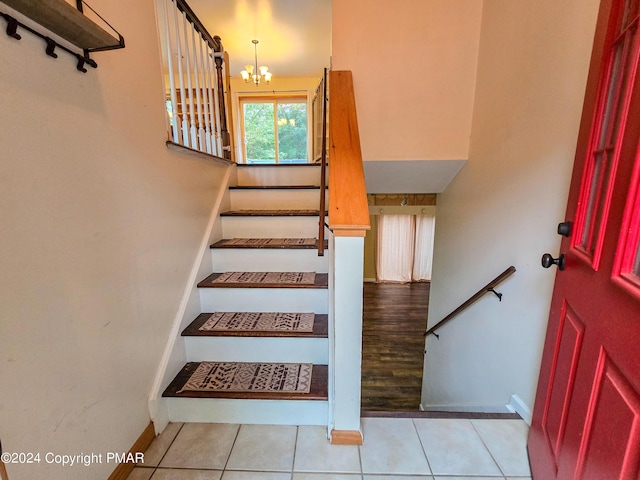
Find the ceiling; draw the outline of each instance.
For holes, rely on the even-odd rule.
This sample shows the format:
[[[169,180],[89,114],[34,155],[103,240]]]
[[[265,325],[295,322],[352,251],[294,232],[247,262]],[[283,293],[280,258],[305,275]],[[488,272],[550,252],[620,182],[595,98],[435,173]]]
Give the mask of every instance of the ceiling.
[[[324,66],[329,68],[331,36],[331,0],[188,0],[189,5],[196,14],[212,36],[217,35],[221,37],[223,46],[229,55],[230,71],[232,77],[238,77],[246,64],[254,64],[254,46],[251,41],[258,39],[257,52],[259,65],[267,65],[274,77],[321,77]]]

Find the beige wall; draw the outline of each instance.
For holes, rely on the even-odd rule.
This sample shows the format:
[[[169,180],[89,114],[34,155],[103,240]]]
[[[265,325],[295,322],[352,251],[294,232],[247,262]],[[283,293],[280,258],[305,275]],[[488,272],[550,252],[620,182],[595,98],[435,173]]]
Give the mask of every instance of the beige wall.
[[[332,69],[337,70],[349,70],[353,71],[360,135],[364,160],[434,160],[467,159],[474,93],[482,1],[477,0],[440,0],[418,1],[403,0],[392,4],[385,0],[333,0]]]
[[[440,341],[431,336],[427,342],[423,396],[423,405],[505,405],[515,393],[532,409],[555,269],[545,270],[540,267],[540,256],[545,252],[557,253],[560,241],[555,232],[557,223],[563,220],[589,61],[598,2],[594,0],[580,2],[484,0],[476,94],[468,164],[439,197],[429,318],[429,325],[433,325],[508,266],[514,265],[518,272],[498,288],[504,295],[502,303],[489,294],[440,331]]]
[[[370,215],[370,221],[371,229],[366,232],[364,243],[364,258],[363,273],[365,281],[375,281],[377,277],[376,264],[376,249],[377,227],[377,215]]]
[[[167,151],[164,145],[166,138],[161,75],[153,0],[130,2],[125,9],[117,2],[94,0],[91,5],[124,34],[126,49],[95,54],[99,67],[84,74],[76,72],[74,59],[61,51],[57,60],[45,56],[43,42],[25,32],[19,42],[4,36],[0,39],[2,55],[0,74],[0,219],[0,277],[0,437],[4,451],[71,454],[127,451],[149,422],[147,396],[212,208],[224,167]],[[107,478],[115,465],[67,468],[42,463],[36,466],[7,465],[10,478],[19,480]]]

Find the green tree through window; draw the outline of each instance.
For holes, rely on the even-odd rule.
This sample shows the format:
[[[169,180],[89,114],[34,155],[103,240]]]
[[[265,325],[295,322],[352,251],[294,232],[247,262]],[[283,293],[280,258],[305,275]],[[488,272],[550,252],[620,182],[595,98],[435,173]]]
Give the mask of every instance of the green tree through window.
[[[277,100],[253,101],[242,101],[242,108],[244,131],[244,151],[246,163],[307,163],[307,108],[306,101],[293,101],[289,99]]]

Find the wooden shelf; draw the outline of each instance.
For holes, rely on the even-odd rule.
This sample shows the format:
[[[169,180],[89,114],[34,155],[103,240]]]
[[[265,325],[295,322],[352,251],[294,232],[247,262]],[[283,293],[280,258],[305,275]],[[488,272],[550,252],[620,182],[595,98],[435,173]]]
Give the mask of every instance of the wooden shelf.
[[[93,49],[117,46],[120,41],[95,23],[72,5],[63,0],[1,0],[5,4],[28,17],[55,34],[81,49]]]

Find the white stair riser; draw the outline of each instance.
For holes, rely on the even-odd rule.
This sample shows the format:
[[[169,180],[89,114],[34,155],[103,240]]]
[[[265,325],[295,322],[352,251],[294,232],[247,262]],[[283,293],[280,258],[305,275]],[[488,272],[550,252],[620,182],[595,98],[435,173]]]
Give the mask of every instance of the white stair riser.
[[[326,426],[328,422],[328,401],[300,400],[249,400],[194,398],[174,398],[165,398],[171,422],[218,423],[255,424],[278,425],[315,425]]]
[[[185,344],[187,352],[187,361],[254,362],[271,362],[328,364],[328,338],[298,338],[276,337],[185,337]]]
[[[227,311],[283,312],[313,312],[317,314],[326,314],[328,307],[328,289],[301,288],[199,288],[202,312]]]
[[[293,189],[276,189],[260,190],[230,189],[230,204],[231,210],[264,209],[309,209],[318,210],[320,199],[320,189],[305,189],[301,190]]]
[[[211,249],[213,268],[213,272],[241,271],[252,272],[271,271],[276,272],[299,271],[311,271],[319,273],[328,273],[328,254],[319,257],[316,249],[233,249],[225,248],[223,249]]]
[[[286,217],[282,216],[272,217],[253,216],[249,217],[222,217],[222,225],[224,238],[318,238],[319,218],[315,216],[303,217]]]
[[[320,185],[320,166],[252,166],[250,167],[238,167],[238,185],[245,186],[269,186]]]

